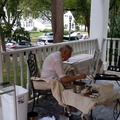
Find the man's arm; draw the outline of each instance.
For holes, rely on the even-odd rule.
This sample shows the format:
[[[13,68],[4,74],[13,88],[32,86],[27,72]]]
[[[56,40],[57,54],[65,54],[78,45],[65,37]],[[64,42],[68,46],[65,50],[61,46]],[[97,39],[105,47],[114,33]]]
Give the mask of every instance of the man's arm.
[[[67,83],[75,81],[78,79],[85,79],[86,78],[86,74],[78,74],[80,75],[72,76],[66,76],[61,78],[60,81],[63,83]]]

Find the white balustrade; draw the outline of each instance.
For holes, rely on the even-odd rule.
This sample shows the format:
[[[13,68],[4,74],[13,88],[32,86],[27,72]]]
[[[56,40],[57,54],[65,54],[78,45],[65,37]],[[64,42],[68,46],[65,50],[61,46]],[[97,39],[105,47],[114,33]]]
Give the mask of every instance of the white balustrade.
[[[107,44],[106,48],[107,46],[106,53],[106,61],[110,63],[109,64],[113,65],[117,65],[118,61],[118,57],[120,56],[120,38],[108,38],[105,40],[107,40]],[[111,64],[110,61],[110,57],[111,59]],[[115,59],[116,59],[116,60],[115,61]]]
[[[50,45],[40,46],[28,48],[16,50],[11,51],[7,52],[2,52],[2,57],[5,63],[5,70],[4,70],[3,70],[4,74],[6,74],[6,78],[7,79],[3,81],[14,81],[14,83],[18,85],[18,84],[29,89],[29,79],[30,81],[29,75],[29,71],[27,65],[27,61],[28,55],[31,51],[32,52],[36,54],[38,67],[41,69],[42,63],[47,56],[51,53],[55,52],[55,51],[59,50],[60,47],[66,44],[72,46],[73,48],[73,57],[74,55],[83,54],[94,54],[94,52],[97,48],[98,50],[98,43],[97,39],[88,39],[86,40],[82,40],[66,42],[63,42]],[[6,71],[7,72],[5,73],[4,71]],[[19,72],[20,74],[20,75],[18,74]],[[26,85],[26,86],[23,85],[27,84]],[[14,72],[11,72],[12,71]],[[28,74],[25,74],[26,73]]]

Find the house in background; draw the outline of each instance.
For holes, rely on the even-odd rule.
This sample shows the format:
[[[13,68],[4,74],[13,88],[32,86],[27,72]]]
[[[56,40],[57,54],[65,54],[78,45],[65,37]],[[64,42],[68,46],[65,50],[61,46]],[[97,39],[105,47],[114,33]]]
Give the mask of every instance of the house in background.
[[[46,29],[45,26],[45,25],[42,21],[42,19],[37,18],[39,19],[33,19],[29,17],[30,18],[24,19],[22,19],[20,20],[21,26],[22,27],[27,31],[34,31],[34,29],[35,27],[37,31],[41,31],[45,29]]]
[[[74,23],[75,19],[71,12],[69,11],[65,13],[64,16],[64,29],[68,31],[75,31],[75,21]]]
[[[30,31],[32,31],[35,27],[37,30],[38,31],[42,31],[46,29],[52,29],[51,25],[51,21],[42,20],[41,18],[34,19],[30,17],[31,18],[25,19],[23,17],[20,21],[21,23],[21,27],[25,28],[25,30]],[[64,15],[64,29],[68,31],[74,31],[75,29],[75,21],[74,23],[75,20],[71,12],[69,11],[67,11]]]
[[[75,19],[71,12],[69,11],[65,13],[64,16],[64,29],[68,31],[75,31],[75,21],[74,23]]]

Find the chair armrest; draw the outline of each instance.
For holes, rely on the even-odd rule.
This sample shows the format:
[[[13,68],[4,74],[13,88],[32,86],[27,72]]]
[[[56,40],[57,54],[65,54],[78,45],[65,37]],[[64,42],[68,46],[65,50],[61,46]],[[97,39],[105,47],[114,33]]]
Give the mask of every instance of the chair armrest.
[[[31,80],[34,82],[46,82],[43,80]]]
[[[40,82],[46,82],[43,80],[39,77],[31,77],[31,81]]]
[[[120,79],[117,75],[105,74],[96,74],[95,78],[93,79],[98,80],[119,80]]]

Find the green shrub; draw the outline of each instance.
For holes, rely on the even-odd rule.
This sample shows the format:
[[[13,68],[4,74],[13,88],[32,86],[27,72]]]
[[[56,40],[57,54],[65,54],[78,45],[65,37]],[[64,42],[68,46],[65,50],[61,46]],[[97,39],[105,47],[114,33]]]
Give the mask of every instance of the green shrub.
[[[30,31],[37,31],[37,28],[35,27]]]
[[[44,33],[48,32],[52,32],[52,30],[50,29],[46,29],[41,32],[46,32]]]
[[[68,35],[69,34],[67,30],[64,30],[64,35]]]

